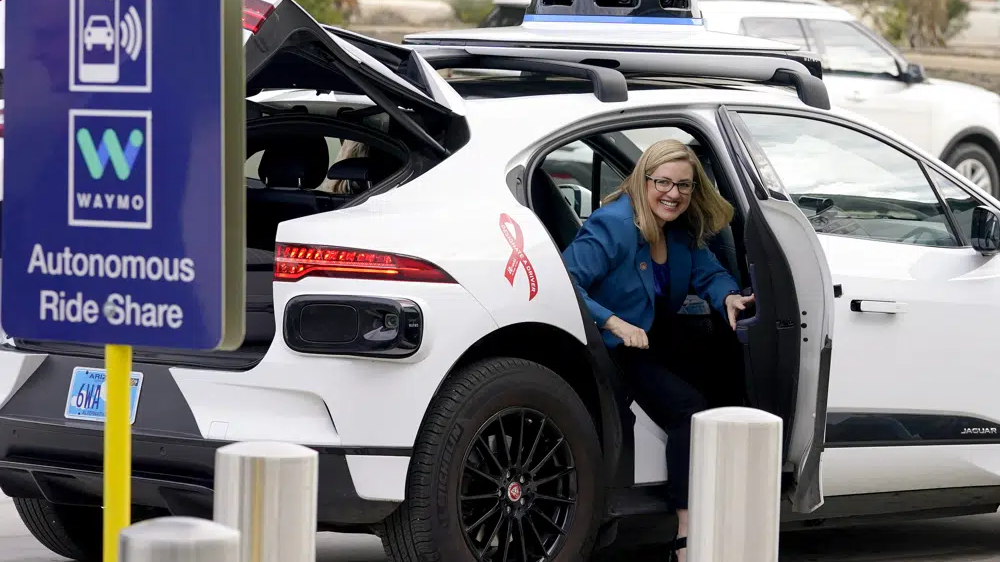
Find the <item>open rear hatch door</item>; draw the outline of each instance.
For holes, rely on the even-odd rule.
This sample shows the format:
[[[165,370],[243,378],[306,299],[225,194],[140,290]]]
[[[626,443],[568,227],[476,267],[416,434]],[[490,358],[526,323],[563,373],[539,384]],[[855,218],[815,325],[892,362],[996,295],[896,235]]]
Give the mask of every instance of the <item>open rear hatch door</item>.
[[[382,108],[406,130],[440,156],[447,156],[450,150],[445,139],[432,137],[427,130],[444,130],[440,122],[464,116],[463,100],[439,74],[411,48],[378,41],[360,35],[321,25],[292,0],[244,0],[243,24],[248,97],[266,90],[300,89],[363,95]],[[419,123],[401,108],[405,108],[420,116]]]

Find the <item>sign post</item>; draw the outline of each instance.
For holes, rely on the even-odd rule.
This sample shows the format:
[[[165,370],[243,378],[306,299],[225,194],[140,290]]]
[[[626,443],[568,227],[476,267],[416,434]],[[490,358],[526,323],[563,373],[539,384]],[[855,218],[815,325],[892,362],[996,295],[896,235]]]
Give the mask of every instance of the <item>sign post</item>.
[[[128,401],[132,354],[131,346],[107,344],[105,348],[106,376],[104,384],[107,388],[105,435],[103,496],[104,500],[103,523],[103,550],[105,562],[118,562],[117,550],[119,533],[131,523],[130,511],[131,503],[130,485],[131,469],[131,432]]]
[[[105,346],[104,370],[82,357],[78,366],[66,374],[67,391],[64,417],[72,424],[103,426],[105,434],[104,475],[104,562],[118,562],[118,534],[130,524],[131,432],[143,402],[158,398],[144,395],[141,347],[205,350],[238,348],[244,336],[245,232],[244,228],[245,84],[240,0],[21,0],[8,3],[6,33],[11,49],[6,60],[4,204],[2,231],[2,326],[12,338]],[[135,368],[132,346],[141,346]]]

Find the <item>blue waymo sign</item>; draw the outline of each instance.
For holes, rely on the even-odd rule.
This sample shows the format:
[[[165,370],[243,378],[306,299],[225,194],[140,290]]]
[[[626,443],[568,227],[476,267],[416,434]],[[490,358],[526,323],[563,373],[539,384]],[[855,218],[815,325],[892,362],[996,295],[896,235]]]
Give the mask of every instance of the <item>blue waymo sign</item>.
[[[242,297],[243,265],[238,272],[223,267],[227,254],[243,255],[242,242],[226,251],[234,228],[242,234],[243,224],[226,223],[226,206],[234,181],[243,197],[242,178],[226,177],[229,145],[242,145],[242,124],[223,120],[225,104],[244,103],[243,75],[236,84],[226,84],[223,44],[237,55],[235,65],[242,69],[242,42],[238,0],[33,0],[8,3],[7,41],[14,46],[6,60],[5,186],[2,275],[2,326],[13,337],[93,344],[114,344],[202,350],[237,346],[242,339],[242,307],[226,307],[234,292]],[[232,10],[231,32],[224,31],[223,8]]]

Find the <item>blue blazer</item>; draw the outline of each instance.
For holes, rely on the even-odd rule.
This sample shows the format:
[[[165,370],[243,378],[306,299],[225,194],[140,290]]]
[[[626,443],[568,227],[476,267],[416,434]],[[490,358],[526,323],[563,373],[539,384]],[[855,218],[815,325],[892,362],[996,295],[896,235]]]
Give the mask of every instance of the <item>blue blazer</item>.
[[[612,315],[647,331],[652,327],[654,317],[655,285],[650,248],[635,223],[630,198],[625,194],[591,214],[573,241],[563,252],[563,258],[571,278],[597,324],[601,328]],[[690,235],[681,230],[667,229],[668,262],[670,280],[668,301],[670,311],[680,311],[690,289],[726,317],[724,301],[729,294],[740,292],[738,284],[719,262],[712,251],[706,247],[694,248]],[[601,329],[603,340],[610,349],[615,347],[623,341],[609,331]]]

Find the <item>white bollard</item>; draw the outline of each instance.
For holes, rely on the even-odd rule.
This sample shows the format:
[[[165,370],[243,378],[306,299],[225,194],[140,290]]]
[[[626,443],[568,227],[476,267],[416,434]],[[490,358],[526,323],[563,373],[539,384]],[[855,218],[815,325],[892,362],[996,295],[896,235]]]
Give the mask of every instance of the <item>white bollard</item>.
[[[240,553],[242,562],[316,562],[318,470],[318,455],[315,450],[295,444],[282,442],[241,442],[224,446],[217,450],[214,483],[214,521],[240,530]]]
[[[239,532],[222,524],[204,519],[189,517],[174,517],[170,516],[148,520],[131,525],[121,531],[119,541],[120,562],[239,562]]]
[[[692,452],[690,470],[688,546],[686,554],[688,562],[777,562],[780,513],[780,491],[782,455],[782,419],[761,410],[739,407],[727,407],[698,412],[692,418]]]

